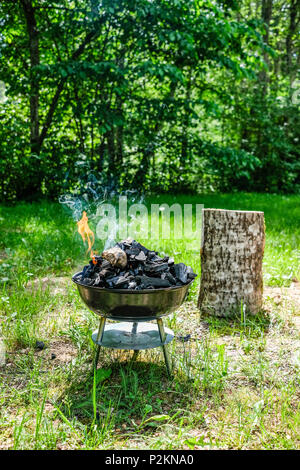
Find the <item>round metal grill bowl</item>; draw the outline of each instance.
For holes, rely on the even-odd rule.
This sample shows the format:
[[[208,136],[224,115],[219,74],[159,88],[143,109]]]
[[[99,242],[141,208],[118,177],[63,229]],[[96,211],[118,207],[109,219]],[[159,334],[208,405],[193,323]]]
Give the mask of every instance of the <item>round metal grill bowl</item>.
[[[89,309],[96,314],[113,320],[142,321],[147,321],[156,319],[175,311],[184,301],[193,280],[183,286],[179,286],[164,288],[139,290],[119,289],[110,289],[91,286],[87,286],[75,280],[75,277],[80,273],[75,273],[72,279],[77,286],[80,296]]]

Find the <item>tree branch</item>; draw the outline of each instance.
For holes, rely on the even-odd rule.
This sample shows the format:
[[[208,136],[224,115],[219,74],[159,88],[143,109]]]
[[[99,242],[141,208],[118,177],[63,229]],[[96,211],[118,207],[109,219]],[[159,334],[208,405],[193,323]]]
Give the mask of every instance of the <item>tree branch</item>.
[[[67,80],[67,77],[60,81],[58,85],[55,93],[50,104],[48,112],[46,116],[44,125],[41,132],[39,139],[39,147],[41,148],[46,137],[50,126],[52,122],[53,116],[57,106],[59,98],[63,90],[65,84]],[[85,48],[93,39],[99,31],[96,28],[86,35],[84,40],[80,46],[75,50],[71,56],[71,60],[75,60],[84,52]]]
[[[31,0],[21,0],[21,5],[22,5],[26,23],[29,40],[30,66],[30,114],[31,136],[31,148],[32,152],[39,152],[39,83],[34,74],[34,69],[39,63],[39,34],[33,7]]]

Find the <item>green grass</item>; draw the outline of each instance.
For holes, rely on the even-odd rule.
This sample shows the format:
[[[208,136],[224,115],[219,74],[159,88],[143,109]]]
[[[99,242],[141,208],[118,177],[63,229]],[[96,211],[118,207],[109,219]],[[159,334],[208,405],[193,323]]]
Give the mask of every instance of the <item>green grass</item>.
[[[20,203],[12,207],[0,206],[0,248],[1,252],[0,275],[0,281],[5,282],[11,280],[23,282],[32,277],[56,273],[60,275],[69,274],[76,265],[82,265],[82,261],[87,259],[75,222],[67,211],[59,204],[44,202],[42,203]],[[167,203],[170,207],[173,203],[186,204],[202,204],[207,207],[242,210],[255,210],[264,211],[266,226],[266,244],[264,260],[264,275],[266,285],[289,285],[292,278],[300,276],[300,196],[285,196],[237,193],[233,195],[187,196],[174,196],[165,195],[146,199],[146,205]],[[151,240],[151,244],[158,250],[170,253],[178,253],[174,259],[190,263],[196,271],[200,271],[199,247],[193,243],[194,250],[188,248],[190,241],[185,239],[176,239],[172,236],[171,240]],[[103,247],[103,243],[97,240],[95,246],[100,252]],[[90,224],[95,229],[92,218]]]
[[[43,202],[29,204],[21,203],[13,207],[0,206],[0,326],[7,350],[7,366],[0,368],[0,447],[12,449],[117,449],[121,448],[180,449],[184,448],[283,449],[299,448],[300,409],[299,404],[299,366],[295,359],[299,350],[299,334],[293,323],[299,312],[293,299],[283,298],[277,303],[270,298],[265,301],[265,311],[256,316],[225,319],[200,317],[195,305],[199,283],[198,277],[185,304],[165,321],[178,335],[192,334],[192,340],[186,344],[176,340],[169,344],[175,373],[172,382],[167,379],[162,355],[159,350],[143,351],[135,362],[131,361],[131,353],[104,350],[96,376],[92,373],[93,345],[90,333],[97,328],[97,318],[85,308],[74,285],[70,281],[70,275],[87,261],[84,247],[77,232],[75,221],[56,203]],[[208,207],[247,210],[264,210],[266,223],[266,245],[264,261],[265,285],[281,287],[290,285],[293,278],[299,278],[300,218],[300,197],[250,194],[163,197],[148,198],[147,203],[198,203]],[[174,258],[190,265],[200,274],[199,247],[187,247],[190,240],[167,240],[151,240],[151,246],[166,253],[177,253]],[[47,348],[39,352],[34,349],[36,340],[45,341]],[[103,246],[98,240],[96,248],[100,251]]]

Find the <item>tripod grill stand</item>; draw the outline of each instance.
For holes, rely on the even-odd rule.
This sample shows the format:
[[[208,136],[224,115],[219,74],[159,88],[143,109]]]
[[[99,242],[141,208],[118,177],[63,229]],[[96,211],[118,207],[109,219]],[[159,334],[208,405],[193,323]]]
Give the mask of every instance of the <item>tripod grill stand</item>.
[[[97,346],[94,362],[94,366],[96,369],[99,359],[101,347],[117,349],[130,350],[134,351],[133,359],[136,359],[139,351],[158,347],[162,347],[167,371],[170,378],[172,368],[171,361],[167,345],[174,337],[173,331],[168,328],[164,328],[163,322],[161,318],[156,318],[157,324],[146,322],[143,320],[122,322],[114,324],[110,324],[106,326],[106,318],[101,316],[98,330],[92,334],[92,340]]]

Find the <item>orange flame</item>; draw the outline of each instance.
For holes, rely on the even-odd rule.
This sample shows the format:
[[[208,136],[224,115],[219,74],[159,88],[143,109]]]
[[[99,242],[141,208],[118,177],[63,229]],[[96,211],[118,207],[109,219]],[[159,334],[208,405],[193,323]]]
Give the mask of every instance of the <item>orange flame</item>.
[[[94,243],[95,239],[95,237],[93,231],[89,228],[88,223],[88,219],[87,215],[85,211],[83,211],[82,218],[77,223],[78,228],[78,232],[81,236],[84,243],[87,239],[88,245],[87,253],[91,252],[90,253],[90,255],[94,264],[97,264],[95,257],[96,252],[93,252],[92,247]]]

